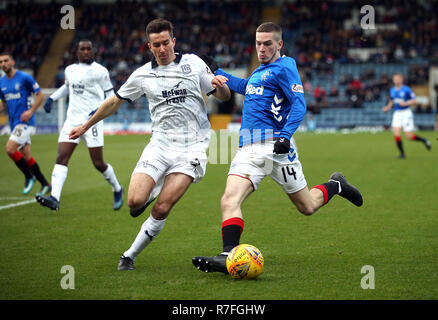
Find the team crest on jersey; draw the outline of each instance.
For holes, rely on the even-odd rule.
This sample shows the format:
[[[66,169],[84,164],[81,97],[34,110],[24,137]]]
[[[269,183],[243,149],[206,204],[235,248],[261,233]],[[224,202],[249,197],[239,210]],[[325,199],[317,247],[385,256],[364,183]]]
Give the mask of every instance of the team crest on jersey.
[[[267,70],[262,74],[261,79],[262,81],[266,81],[271,75],[272,77],[272,71],[269,69]]]
[[[15,90],[18,91],[20,90],[20,85],[21,84],[17,83],[15,85]]]
[[[191,73],[191,69],[189,64],[184,64],[186,65],[182,65],[181,68],[183,73],[186,74]]]

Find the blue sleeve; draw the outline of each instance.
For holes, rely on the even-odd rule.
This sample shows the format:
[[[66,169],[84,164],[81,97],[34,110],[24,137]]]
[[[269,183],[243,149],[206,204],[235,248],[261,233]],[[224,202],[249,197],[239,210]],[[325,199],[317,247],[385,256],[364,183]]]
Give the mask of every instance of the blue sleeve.
[[[216,70],[215,75],[220,75],[224,76],[228,78],[228,80],[227,84],[230,89],[242,95],[245,95],[247,82],[248,82],[248,79],[242,79],[234,76],[226,72],[220,68]]]
[[[25,80],[26,84],[26,88],[31,92],[34,92],[36,95],[40,90],[40,88],[38,84],[33,77],[27,74],[26,75]]]
[[[295,62],[291,63],[287,63],[282,70],[278,75],[279,84],[283,92],[286,96],[291,105],[291,107],[286,124],[284,126],[281,131],[280,136],[288,139],[292,136],[299,126],[303,119],[306,113],[306,105],[304,96],[304,92],[302,84]]]
[[[410,87],[407,87],[407,91],[406,89],[408,95],[407,100],[415,99],[416,97],[415,93],[414,93]]]

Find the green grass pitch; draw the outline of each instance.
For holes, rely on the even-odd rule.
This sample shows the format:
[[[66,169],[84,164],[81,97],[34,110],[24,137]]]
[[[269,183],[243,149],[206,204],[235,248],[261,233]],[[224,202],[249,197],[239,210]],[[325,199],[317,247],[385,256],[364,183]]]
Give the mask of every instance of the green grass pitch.
[[[390,132],[378,133],[331,134],[297,133],[295,137],[304,171],[309,186],[325,182],[333,171],[342,171],[352,183],[359,187],[364,197],[364,206],[358,209],[342,198],[336,197],[326,206],[312,216],[304,216],[297,211],[278,185],[269,178],[264,180],[257,191],[250,196],[244,204],[245,228],[241,242],[256,245],[264,254],[265,266],[262,276],[252,281],[238,281],[222,274],[204,274],[192,267],[191,258],[196,255],[216,255],[221,249],[220,204],[229,164],[209,164],[203,181],[193,185],[173,209],[160,236],[136,259],[136,270],[131,272],[117,272],[118,258],[130,245],[151,210],[136,218],[131,218],[126,203],[119,212],[112,211],[112,193],[109,185],[91,164],[87,150],[83,144],[79,145],[70,161],[68,175],[62,194],[60,212],[53,212],[34,203],[0,210],[0,299],[246,299],[288,300],[303,299],[438,299],[438,145],[436,132],[422,132],[433,144],[429,153],[421,143],[404,140],[407,160],[396,160],[397,150]],[[105,136],[104,159],[113,166],[121,184],[125,187],[125,200],[131,173],[149,138],[144,136]],[[32,199],[41,186],[37,183],[29,196],[22,196],[24,178],[3,150],[0,154],[0,206]],[[32,151],[46,177],[50,178],[57,152],[57,135],[37,135],[32,138]],[[61,286],[63,265],[74,267],[74,290],[64,290]],[[368,274],[360,271],[365,264],[374,267],[375,289],[362,289],[360,280]],[[0,145],[5,146],[8,137],[0,136]]]

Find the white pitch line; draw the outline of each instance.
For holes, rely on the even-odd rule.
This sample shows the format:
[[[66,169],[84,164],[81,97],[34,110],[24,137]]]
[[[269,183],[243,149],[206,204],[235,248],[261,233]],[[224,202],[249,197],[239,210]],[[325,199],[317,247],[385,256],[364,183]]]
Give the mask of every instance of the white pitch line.
[[[28,200],[15,203],[9,204],[8,205],[0,206],[0,210],[2,210],[10,208],[24,205],[36,202],[36,200],[34,199],[30,200]]]
[[[11,200],[22,200],[29,199],[29,197],[23,196],[17,196],[13,197],[0,197],[0,201]]]

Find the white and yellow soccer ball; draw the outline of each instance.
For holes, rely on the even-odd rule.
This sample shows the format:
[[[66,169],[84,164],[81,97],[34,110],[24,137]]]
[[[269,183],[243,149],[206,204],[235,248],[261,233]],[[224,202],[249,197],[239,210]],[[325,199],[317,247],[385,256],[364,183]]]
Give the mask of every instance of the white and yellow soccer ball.
[[[229,253],[226,260],[226,266],[229,273],[232,278],[239,279],[254,279],[262,273],[264,265],[264,259],[260,250],[254,246],[249,244],[240,244],[232,249]]]

